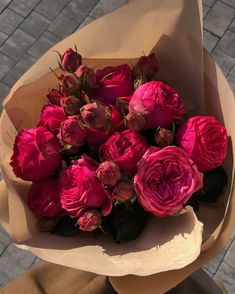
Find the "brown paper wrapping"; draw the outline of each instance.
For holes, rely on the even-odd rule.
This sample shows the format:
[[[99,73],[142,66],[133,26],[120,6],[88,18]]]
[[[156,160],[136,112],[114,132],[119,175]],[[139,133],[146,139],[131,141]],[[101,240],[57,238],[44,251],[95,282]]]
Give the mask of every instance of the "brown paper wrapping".
[[[4,103],[4,109],[0,123],[0,159],[1,167],[8,190],[9,220],[5,212],[6,206],[2,204],[0,208],[0,220],[9,231],[13,240],[19,247],[27,249],[44,259],[55,263],[110,276],[120,276],[131,274],[142,276],[183,268],[208,251],[199,254],[213,245],[225,223],[223,218],[229,216],[229,200],[232,195],[233,179],[233,155],[235,134],[232,128],[233,106],[232,93],[224,79],[221,92],[218,88],[218,75],[223,76],[206,54],[203,70],[203,61],[200,6],[197,1],[169,0],[136,0],[108,15],[92,23],[78,32],[70,36],[52,48],[27,71],[11,90]],[[142,53],[148,54],[153,51],[157,57],[160,69],[158,77],[168,82],[180,92],[189,115],[206,113],[214,115],[225,125],[231,138],[229,152],[225,167],[229,175],[229,185],[218,203],[208,206],[202,206],[197,218],[189,207],[186,213],[174,218],[159,219],[152,217],[142,235],[135,241],[123,244],[115,245],[108,235],[96,241],[88,236],[79,236],[75,238],[64,238],[47,234],[40,234],[35,229],[36,219],[25,204],[25,200],[29,184],[16,178],[8,165],[12,152],[12,147],[16,133],[23,127],[27,128],[35,126],[39,118],[41,106],[45,103],[45,99],[48,88],[56,85],[56,78],[47,68],[57,69],[57,62],[56,55],[53,50],[62,52],[69,47],[73,47],[75,42],[87,65],[102,67],[106,65],[125,63],[133,64]],[[134,276],[128,277],[128,285],[132,287],[135,282]],[[111,280],[116,286],[119,282],[118,278]],[[202,236],[202,223],[204,227]]]

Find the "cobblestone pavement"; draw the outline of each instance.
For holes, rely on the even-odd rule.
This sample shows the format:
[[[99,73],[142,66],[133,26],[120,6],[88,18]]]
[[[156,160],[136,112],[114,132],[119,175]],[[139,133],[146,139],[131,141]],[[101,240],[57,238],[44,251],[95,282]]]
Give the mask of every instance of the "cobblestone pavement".
[[[66,36],[97,18],[127,2],[127,0],[12,0],[0,0],[0,100],[4,97],[15,82],[39,57],[53,45]],[[235,0],[203,0],[204,27],[204,45],[221,67],[229,82],[235,92]],[[11,242],[8,236],[0,226],[0,287],[5,285],[22,272],[33,265],[41,261],[30,253],[17,249]],[[222,281],[230,294],[235,294],[235,231],[224,251],[211,262],[204,267],[210,275]]]

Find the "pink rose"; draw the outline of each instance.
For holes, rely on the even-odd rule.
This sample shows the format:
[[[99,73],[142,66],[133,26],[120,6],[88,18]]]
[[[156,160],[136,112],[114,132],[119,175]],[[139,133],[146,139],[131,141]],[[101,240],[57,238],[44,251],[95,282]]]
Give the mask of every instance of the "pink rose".
[[[85,135],[84,131],[81,126],[79,121],[79,117],[78,116],[74,116],[69,118],[62,123],[60,127],[60,131],[57,137],[61,142],[62,145],[66,145],[77,146],[83,145],[85,137]]]
[[[47,95],[48,101],[52,104],[59,106],[60,106],[60,100],[63,96],[58,89],[51,89],[49,93]]]
[[[62,211],[62,208],[60,202],[60,198],[58,186],[58,180],[51,177],[35,182],[33,182],[28,193],[28,196],[27,203],[29,207],[35,215],[42,216],[52,217],[57,215],[58,214]]]
[[[190,158],[196,163],[199,170],[204,172],[211,170],[221,165],[226,157],[228,140],[227,133],[226,129],[212,116],[195,116],[187,120],[178,130],[175,137],[176,144],[183,148],[188,153]]]
[[[118,97],[116,100],[115,106],[118,110],[118,111],[124,115],[127,115],[128,113],[128,108],[131,97],[132,96],[126,96],[122,97]]]
[[[145,120],[144,116],[140,113],[138,113],[134,111],[131,111],[125,118],[125,124],[130,130],[138,132],[142,130],[144,130],[143,129],[145,125]]]
[[[79,229],[85,231],[92,231],[100,227],[102,220],[102,215],[96,210],[91,210],[86,212],[81,216],[80,216],[77,222],[78,226],[79,224]]]
[[[132,94],[132,72],[130,67],[126,63],[115,67],[109,66],[97,71],[96,74],[97,84],[102,85],[94,91],[94,97],[102,100],[106,103],[115,104],[116,98],[124,96],[128,96]]]
[[[40,118],[38,126],[39,125],[43,126],[47,129],[52,133],[56,136],[59,132],[60,127],[61,123],[67,119],[67,118],[62,107],[57,106],[52,104],[47,104],[49,105],[45,105],[42,109]]]
[[[106,161],[102,163],[101,163],[99,167],[96,172],[97,178],[100,180],[102,184],[110,186],[114,186],[119,180],[121,176],[121,174],[119,168],[117,164],[111,161]]]
[[[73,162],[73,164],[69,166],[62,171],[60,175],[59,184],[61,199],[61,203],[63,208],[67,211],[70,216],[74,218],[82,216],[83,213],[91,209],[101,209],[101,213],[105,216],[109,214],[112,208],[112,200],[107,191],[103,187],[101,183],[96,176],[96,172],[98,165],[94,160],[85,155],[83,155],[80,159]]]
[[[65,73],[67,74],[61,74],[59,77],[60,88],[60,92],[65,96],[80,96],[80,85],[77,79],[74,75],[70,73]]]
[[[129,106],[129,111],[135,111],[140,113],[144,116],[146,121],[145,126],[146,129],[152,128],[156,128],[160,126],[166,128],[172,125],[173,122],[177,122],[181,119],[185,112],[181,99],[179,95],[176,90],[171,87],[163,82],[157,81],[150,81],[152,82],[145,83],[136,89],[130,101]]]
[[[112,195],[114,198],[116,200],[120,202],[124,202],[130,199],[135,195],[134,191],[133,186],[132,184],[127,182],[122,181],[118,183],[114,188]]]
[[[108,160],[113,161],[118,164],[121,172],[130,177],[132,177],[136,172],[137,168],[137,164],[144,154],[149,147],[147,140],[141,135],[139,133],[128,130],[120,133],[114,133],[106,142],[106,143],[101,146],[99,151],[100,157],[102,161]]]
[[[104,113],[99,113],[99,116],[96,112],[97,117],[92,118],[91,116],[90,119],[88,114],[83,116],[85,119],[84,124],[86,135],[86,139],[89,145],[92,146],[98,147],[107,140],[107,138],[117,131],[123,131],[125,128],[122,116],[121,115],[114,106],[110,105],[106,105],[104,110],[103,108]],[[82,118],[81,121],[83,121]]]
[[[134,181],[137,197],[140,203],[145,210],[150,212],[159,217],[163,217],[171,215],[180,210],[194,192],[202,188],[203,184],[203,174],[199,172],[195,163],[189,158],[187,153],[181,148],[174,146],[169,146],[162,149],[155,147],[150,147],[138,164],[138,171],[134,178]]]
[[[82,62],[82,57],[81,55],[70,48],[66,50],[61,57],[61,64],[64,70],[69,71],[70,71],[74,72],[77,68]]]
[[[158,146],[162,148],[166,147],[170,145],[172,145],[174,138],[173,132],[167,129],[163,128],[159,128],[155,134],[154,138],[155,142]]]
[[[58,141],[53,134],[43,127],[39,126],[40,127],[29,129],[24,129],[17,135],[15,140],[14,149],[10,164],[11,165],[16,176],[21,178],[25,180],[34,181],[40,180],[46,178],[55,172],[61,163],[61,154],[60,152],[61,146]]]
[[[96,86],[96,76],[94,70],[84,65],[80,65],[77,69],[75,73],[77,77],[81,80],[84,88],[88,87],[93,88]]]
[[[80,113],[81,103],[80,99],[79,99],[76,97],[71,96],[69,97],[62,97],[60,101],[60,104],[66,114],[67,115],[69,116],[78,114]]]
[[[146,78],[147,80],[152,79],[152,78],[156,73],[158,70],[158,64],[154,53],[151,54],[147,56],[141,56],[138,60],[133,69],[134,74],[137,76],[142,76]]]

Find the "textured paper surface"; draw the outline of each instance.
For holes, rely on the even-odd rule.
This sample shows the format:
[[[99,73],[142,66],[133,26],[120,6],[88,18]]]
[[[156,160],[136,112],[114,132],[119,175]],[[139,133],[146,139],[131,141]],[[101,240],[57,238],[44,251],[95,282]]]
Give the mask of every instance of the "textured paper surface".
[[[135,241],[121,245],[117,245],[107,237],[97,240],[88,237],[62,238],[44,234],[38,234],[35,230],[36,219],[29,210],[25,202],[27,191],[29,184],[16,179],[9,166],[9,160],[12,153],[12,146],[17,130],[35,126],[39,116],[41,107],[46,101],[45,97],[49,87],[56,86],[56,79],[53,74],[48,72],[48,67],[57,68],[56,54],[49,50],[14,86],[5,101],[5,109],[1,118],[0,127],[0,160],[8,190],[9,220],[9,230],[13,240],[21,246],[30,250],[46,260],[76,268],[103,274],[118,276],[129,274],[144,275],[181,268],[187,265],[197,258],[201,249],[202,225],[190,210],[185,214],[178,217],[161,220],[155,218],[150,222],[142,235]],[[152,0],[142,1],[132,2],[128,5],[96,21],[58,44],[52,49],[62,52],[76,43],[81,54],[85,57],[84,62],[89,65],[99,67],[112,64],[128,63],[132,65],[144,50],[145,55],[154,52],[158,58],[160,70],[158,77],[168,82],[180,92],[189,115],[205,113],[206,106],[223,124],[232,123],[224,120],[224,113],[217,110],[222,108],[219,97],[206,93],[210,102],[205,103],[203,87],[203,68],[200,15],[197,1],[170,0],[160,1]],[[209,248],[217,237],[222,225],[232,185],[233,156],[231,152],[227,160],[226,169],[230,176],[229,185],[219,204],[203,207],[198,218],[204,222],[203,245],[203,250]],[[218,105],[218,109],[211,108],[215,100]],[[233,130],[229,128],[229,134],[232,138]]]

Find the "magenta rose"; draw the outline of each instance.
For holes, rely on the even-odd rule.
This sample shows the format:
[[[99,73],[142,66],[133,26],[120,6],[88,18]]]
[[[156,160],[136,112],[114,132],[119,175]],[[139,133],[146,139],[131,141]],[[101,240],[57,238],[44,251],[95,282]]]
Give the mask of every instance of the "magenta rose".
[[[96,172],[97,177],[101,182],[102,184],[110,186],[114,186],[119,180],[121,176],[121,174],[119,168],[117,164],[111,161],[105,161],[99,165],[99,167]]]
[[[199,172],[195,163],[189,158],[187,153],[182,148],[174,146],[169,146],[162,149],[155,147],[150,147],[138,164],[138,171],[134,178],[134,181],[137,197],[140,203],[145,210],[150,212],[159,217],[164,217],[173,214],[182,209],[184,204],[185,204],[192,194],[203,187],[203,174]]]
[[[130,177],[131,177],[136,173],[137,169],[137,164],[144,154],[149,147],[147,140],[143,136],[136,132],[128,130],[120,133],[115,133],[100,147],[99,154],[102,161],[108,160],[113,161],[118,164],[121,172]]]
[[[142,76],[146,78],[146,79],[150,79],[155,75],[158,70],[158,64],[154,53],[151,54],[147,56],[141,56],[138,60],[133,69],[134,74],[137,76]]]
[[[60,106],[60,101],[63,96],[58,89],[51,89],[49,93],[47,95],[48,101],[52,104],[59,106]]]
[[[80,65],[77,69],[75,73],[77,77],[81,80],[84,87],[86,88],[88,85],[90,88],[94,88],[96,85],[96,75],[93,69],[88,67],[84,65]]]
[[[121,65],[112,67],[113,66],[106,67],[96,72],[96,77],[97,83],[101,86],[94,91],[94,97],[102,100],[106,103],[115,104],[116,98],[124,96],[128,96],[132,94],[132,71],[130,67],[126,64]]]
[[[71,96],[69,97],[62,97],[60,101],[60,104],[63,109],[64,109],[65,114],[69,116],[79,114],[80,112],[81,104],[82,104],[81,100],[76,97]]]
[[[47,104],[49,105],[45,105],[42,109],[40,118],[38,126],[39,125],[43,126],[47,129],[52,133],[56,136],[59,132],[60,127],[61,123],[67,119],[67,118],[62,107],[57,106],[52,104]]]
[[[61,74],[59,77],[60,88],[60,92],[65,96],[80,96],[80,86],[79,82],[76,77],[72,74],[71,73],[67,73],[65,74]]]
[[[112,199],[109,195],[109,192],[104,189],[101,183],[96,176],[96,172],[98,165],[94,160],[85,155],[83,155],[80,159],[75,161],[61,172],[59,182],[61,201],[62,206],[68,213],[72,218],[80,217],[85,212],[91,209],[101,209],[101,213],[105,216],[109,214],[112,208]]]
[[[73,116],[75,117],[70,117],[62,123],[60,127],[60,131],[57,137],[60,141],[62,145],[66,145],[77,146],[83,145],[85,137],[84,131],[81,126],[79,121],[79,117],[77,116]]]
[[[117,131],[123,131],[125,128],[122,116],[121,115],[114,106],[110,105],[106,105],[98,103],[92,103],[84,106],[81,112],[81,121],[84,126],[86,135],[86,139],[89,145],[92,146],[98,147],[107,140],[107,138]]]
[[[173,144],[174,139],[174,135],[173,132],[167,129],[163,128],[159,128],[155,134],[154,139],[155,143],[160,147],[163,148]]]
[[[50,177],[36,182],[33,182],[28,193],[28,196],[27,203],[29,207],[35,215],[40,216],[44,216],[51,217],[55,216],[61,212],[62,212],[62,208],[60,202],[60,198],[58,186],[58,180],[54,178]]]
[[[151,81],[142,85],[135,90],[129,104],[129,112],[133,111],[141,113],[145,118],[146,121],[145,126],[146,129],[152,128],[156,128],[160,126],[166,128],[172,125],[173,122],[179,122],[184,114],[185,113],[183,104],[179,95],[172,87],[160,81]]]
[[[100,227],[102,220],[102,215],[96,210],[91,210],[86,212],[81,216],[80,216],[77,222],[78,226],[79,224],[79,229],[85,231],[92,231]]]
[[[39,127],[30,129],[23,129],[16,137],[14,145],[14,149],[10,164],[11,165],[16,176],[21,178],[25,180],[34,181],[40,180],[46,178],[55,172],[61,163],[61,154],[60,152],[61,146],[59,142],[52,133],[40,125]]]
[[[203,172],[211,170],[221,165],[226,157],[227,151],[228,138],[226,129],[212,116],[195,116],[187,120],[184,124],[180,126],[175,136],[176,144],[186,150],[192,160],[196,163],[199,170]]]
[[[82,57],[81,55],[70,48],[66,50],[61,57],[61,64],[64,70],[69,71],[70,71],[74,72],[77,68],[82,62]]]
[[[116,200],[120,202],[124,202],[132,198],[135,194],[133,187],[133,185],[134,184],[122,181],[118,183],[114,188],[112,195],[114,198]]]

